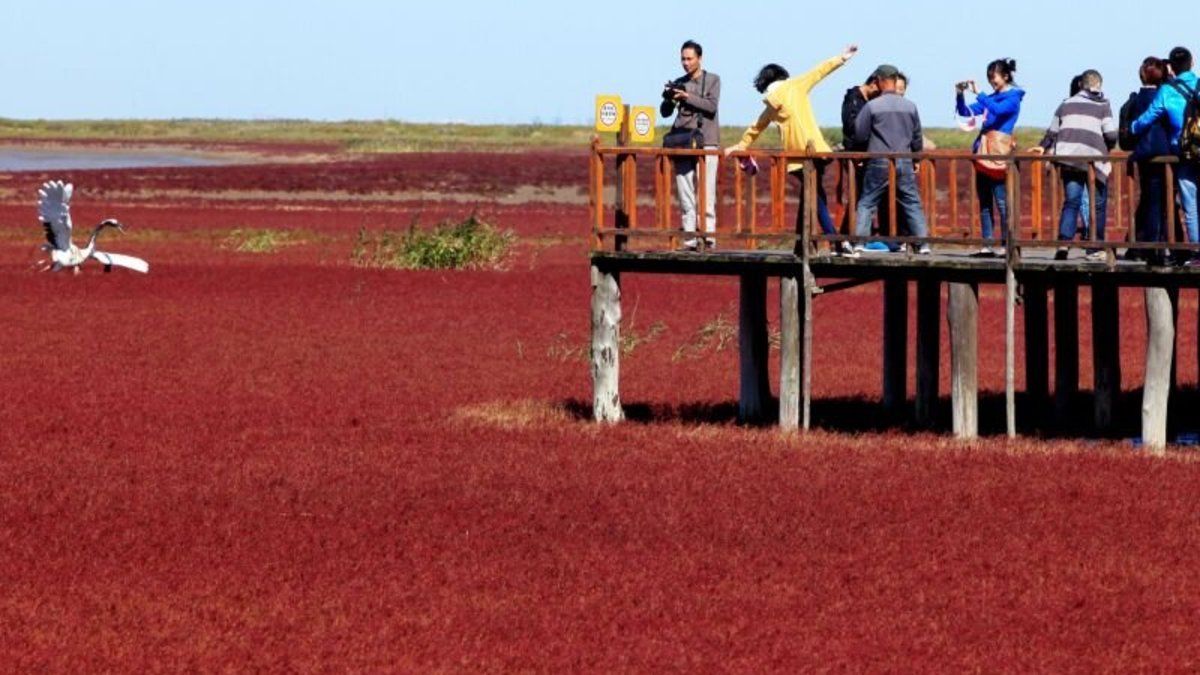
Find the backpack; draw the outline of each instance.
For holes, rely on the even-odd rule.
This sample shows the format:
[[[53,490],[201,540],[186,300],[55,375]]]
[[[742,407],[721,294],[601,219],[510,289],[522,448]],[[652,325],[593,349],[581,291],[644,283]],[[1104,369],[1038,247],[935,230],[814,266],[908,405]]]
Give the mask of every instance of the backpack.
[[[1185,162],[1200,163],[1200,93],[1195,89],[1189,90],[1183,85],[1176,81],[1168,83],[1183,95],[1186,102],[1179,142],[1179,157]]]

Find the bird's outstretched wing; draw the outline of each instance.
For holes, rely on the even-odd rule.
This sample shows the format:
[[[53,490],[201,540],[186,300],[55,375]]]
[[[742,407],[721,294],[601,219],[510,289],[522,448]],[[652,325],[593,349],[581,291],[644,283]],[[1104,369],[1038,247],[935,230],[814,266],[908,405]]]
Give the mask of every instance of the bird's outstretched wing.
[[[38,206],[40,219],[43,225],[47,241],[55,249],[61,251],[69,250],[71,243],[72,224],[70,216],[70,202],[73,191],[73,185],[62,181],[50,181],[42,185],[38,192]]]
[[[149,265],[147,261],[133,256],[99,251],[93,251],[92,257],[105,266],[115,266],[122,267],[142,273],[148,273],[149,269]]]

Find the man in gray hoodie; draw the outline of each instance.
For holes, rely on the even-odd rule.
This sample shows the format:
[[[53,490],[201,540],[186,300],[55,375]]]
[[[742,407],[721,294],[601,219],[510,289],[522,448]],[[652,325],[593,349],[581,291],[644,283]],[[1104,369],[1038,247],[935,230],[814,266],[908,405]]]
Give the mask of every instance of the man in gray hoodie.
[[[890,65],[882,65],[875,71],[881,94],[866,104],[855,120],[855,141],[871,153],[921,152],[923,148],[923,133],[916,105],[897,93],[898,69]],[[870,159],[865,163],[862,195],[856,210],[856,236],[865,237],[869,234],[872,217],[888,191],[889,159]],[[914,162],[910,159],[895,159],[897,203],[913,237],[927,237],[926,223],[915,178]],[[928,244],[921,244],[915,248],[920,255],[932,252]],[[854,247],[856,252],[866,250],[862,243]]]

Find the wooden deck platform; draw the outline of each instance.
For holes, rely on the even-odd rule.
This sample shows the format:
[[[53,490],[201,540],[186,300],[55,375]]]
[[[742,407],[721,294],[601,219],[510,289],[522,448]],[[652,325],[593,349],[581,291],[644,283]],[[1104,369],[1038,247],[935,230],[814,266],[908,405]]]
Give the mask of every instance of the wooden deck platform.
[[[976,249],[956,246],[936,248],[932,254],[920,255],[909,252],[863,252],[856,258],[839,256],[826,252],[813,255],[806,260],[811,273],[818,278],[861,279],[883,280],[888,278],[935,279],[967,283],[1004,284],[1008,262],[1006,257],[976,257],[971,255]],[[806,262],[786,250],[713,250],[704,252],[684,251],[593,251],[590,256],[593,263],[618,272],[699,275],[728,275],[759,274],[771,277],[795,276]],[[1017,279],[1071,280],[1084,285],[1100,280],[1114,282],[1121,287],[1200,287],[1200,266],[1152,266],[1140,261],[1115,260],[1111,263],[1085,259],[1083,251],[1074,248],[1066,261],[1054,260],[1054,247],[1025,248],[1011,263]]]
[[[739,416],[746,423],[762,423],[772,397],[767,368],[767,283],[777,277],[781,290],[781,364],[778,415],[782,428],[809,428],[811,399],[812,301],[823,293],[879,281],[884,293],[882,392],[882,413],[898,421],[907,409],[909,283],[917,282],[917,317],[915,421],[918,426],[931,427],[938,401],[943,284],[949,285],[945,312],[950,334],[952,432],[965,440],[978,435],[977,337],[979,285],[1006,285],[1006,368],[1007,426],[1009,435],[1016,435],[1015,311],[1023,311],[1027,410],[1037,411],[1036,427],[1053,432],[1079,390],[1079,288],[1091,287],[1094,429],[1102,434],[1111,427],[1121,390],[1120,347],[1111,337],[1119,334],[1119,288],[1145,288],[1149,329],[1142,433],[1148,447],[1161,448],[1166,444],[1166,410],[1170,390],[1179,288],[1200,288],[1200,267],[1151,265],[1122,259],[1088,260],[1081,249],[1072,249],[1067,260],[1056,260],[1054,247],[1034,246],[1001,257],[977,257],[966,246],[939,246],[932,254],[865,252],[854,258],[819,252],[802,258],[781,250],[643,251],[593,251],[590,256],[593,285],[593,368],[596,420],[620,421],[619,367],[620,277],[625,274],[724,275],[741,279],[739,318],[740,375]],[[1054,293],[1055,363],[1050,365],[1049,294]],[[1050,375],[1053,371],[1056,385],[1051,398]]]

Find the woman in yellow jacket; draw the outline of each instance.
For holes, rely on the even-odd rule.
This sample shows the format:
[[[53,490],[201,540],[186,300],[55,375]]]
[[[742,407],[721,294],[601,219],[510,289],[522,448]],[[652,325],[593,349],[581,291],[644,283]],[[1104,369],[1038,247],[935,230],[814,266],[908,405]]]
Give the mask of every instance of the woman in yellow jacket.
[[[828,59],[802,75],[791,77],[786,69],[776,64],[768,64],[761,69],[754,83],[756,90],[764,96],[765,108],[756,122],[747,129],[739,142],[725,150],[725,154],[746,150],[773,121],[779,125],[784,150],[788,152],[806,152],[810,141],[815,152],[831,152],[830,147],[818,127],[809,97],[810,91],[823,79],[851,59],[857,52],[857,45],[848,45],[842,54]],[[825,162],[817,161],[817,174],[818,220],[824,234],[835,234],[836,230],[828,211],[823,184]],[[805,203],[804,189],[799,192],[800,204],[796,219],[796,233],[801,233]],[[787,171],[798,179],[802,178],[803,163],[797,160],[788,161]],[[848,242],[842,242],[844,248],[849,249]],[[797,253],[801,244],[797,241]]]

